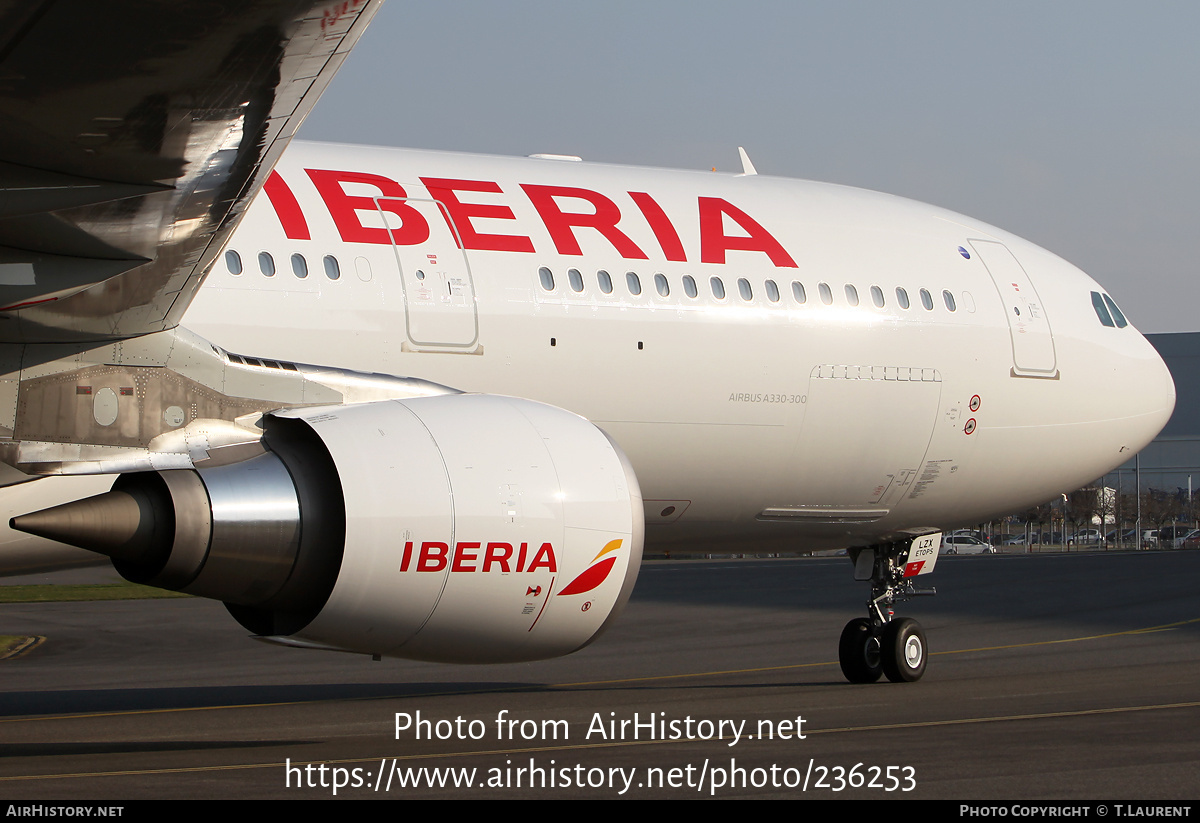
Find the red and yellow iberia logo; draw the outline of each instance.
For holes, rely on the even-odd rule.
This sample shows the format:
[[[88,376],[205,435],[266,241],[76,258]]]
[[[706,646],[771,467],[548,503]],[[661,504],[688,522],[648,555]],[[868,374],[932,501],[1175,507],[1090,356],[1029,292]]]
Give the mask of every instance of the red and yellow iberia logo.
[[[589,567],[558,593],[560,595],[568,595],[579,594],[591,591],[603,583],[607,578],[616,562],[616,556],[611,554],[621,548],[622,539],[617,539],[609,542],[591,561]]]

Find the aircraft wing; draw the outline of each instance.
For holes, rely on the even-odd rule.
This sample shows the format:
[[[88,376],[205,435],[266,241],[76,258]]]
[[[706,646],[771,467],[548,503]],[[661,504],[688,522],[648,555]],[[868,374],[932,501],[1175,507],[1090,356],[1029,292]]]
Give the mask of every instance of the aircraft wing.
[[[292,137],[383,0],[113,0],[99,4],[90,0],[0,0],[0,487],[45,474],[101,474],[237,462],[263,451],[261,415],[278,409],[448,392],[445,387],[383,376],[368,378],[338,370],[234,358],[177,326],[203,278]]]
[[[143,0],[40,0],[29,2],[0,1],[0,342],[70,342],[116,340],[176,327],[207,270],[302,121],[372,17],[381,0],[230,0],[148,3]]]

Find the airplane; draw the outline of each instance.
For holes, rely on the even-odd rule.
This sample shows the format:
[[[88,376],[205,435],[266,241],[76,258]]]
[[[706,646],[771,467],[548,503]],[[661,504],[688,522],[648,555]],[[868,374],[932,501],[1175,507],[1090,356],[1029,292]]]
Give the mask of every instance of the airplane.
[[[10,9],[0,48],[0,159],[0,355],[0,479],[14,569],[54,541],[108,556],[124,578],[219,600],[254,637],[292,647],[470,663],[524,660],[567,654],[595,640],[631,595],[645,546],[722,553],[847,548],[856,579],[870,583],[866,614],[846,624],[838,659],[850,682],[917,681],[925,673],[929,644],[919,623],[894,611],[935,568],[942,530],[1016,510],[1090,482],[1144,447],[1169,420],[1176,393],[1166,365],[1099,284],[1059,257],[996,227],[935,207],[861,189],[760,175],[743,149],[739,174],[600,165],[557,154],[514,158],[295,142],[289,139],[379,5],[373,0],[258,0],[233,7],[58,4],[38,12]]]

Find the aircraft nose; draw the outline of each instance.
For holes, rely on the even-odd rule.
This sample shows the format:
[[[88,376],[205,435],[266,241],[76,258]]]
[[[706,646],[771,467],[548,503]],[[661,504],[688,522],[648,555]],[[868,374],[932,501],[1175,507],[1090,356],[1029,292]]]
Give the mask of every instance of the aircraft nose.
[[[1156,403],[1152,400],[1153,406],[1152,413],[1162,420],[1162,427],[1166,426],[1172,415],[1176,404],[1177,396],[1175,382],[1169,368],[1161,355],[1156,351],[1156,361],[1151,380],[1159,383]],[[1153,392],[1153,386],[1148,391]]]
[[[1139,333],[1133,356],[1129,358],[1126,371],[1129,378],[1125,388],[1117,388],[1118,391],[1132,391],[1130,407],[1134,414],[1130,416],[1132,448],[1139,450],[1155,438],[1166,426],[1172,416],[1176,403],[1176,386],[1170,370],[1162,355],[1146,338]]]

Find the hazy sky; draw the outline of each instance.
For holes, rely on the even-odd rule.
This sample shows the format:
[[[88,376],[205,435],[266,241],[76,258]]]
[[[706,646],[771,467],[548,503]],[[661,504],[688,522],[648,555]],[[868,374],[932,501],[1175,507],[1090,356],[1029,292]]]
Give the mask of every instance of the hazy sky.
[[[1200,281],[1192,251],[1200,186],[1200,4],[1085,2],[699,2],[691,0],[573,2],[450,0],[417,4],[388,1],[300,133],[303,138],[504,154],[565,153],[599,161],[737,171],[737,146],[744,144],[760,173],[827,180],[903,195],[960,211],[1027,237],[1080,266],[1107,287],[1143,332],[1199,331]]]

